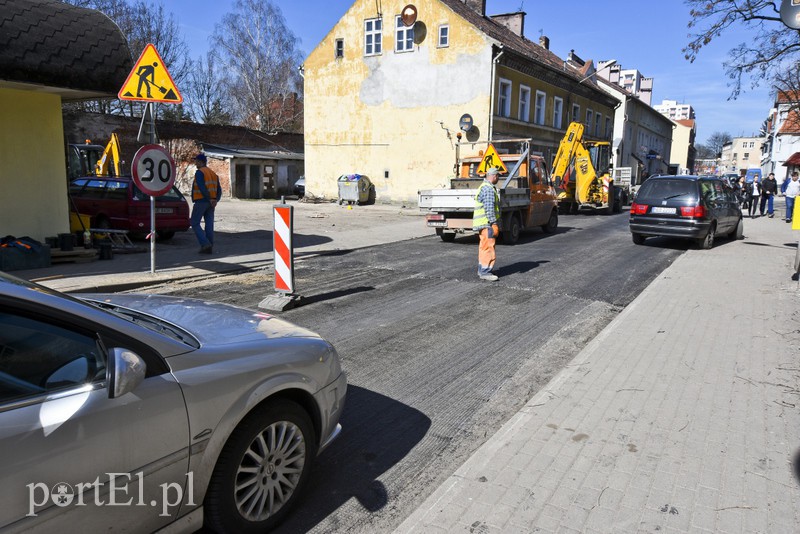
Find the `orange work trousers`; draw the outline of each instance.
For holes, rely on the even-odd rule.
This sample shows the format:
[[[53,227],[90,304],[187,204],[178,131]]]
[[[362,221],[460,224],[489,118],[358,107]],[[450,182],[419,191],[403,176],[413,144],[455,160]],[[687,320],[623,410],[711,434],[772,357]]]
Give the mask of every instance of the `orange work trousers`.
[[[479,261],[478,274],[483,275],[490,274],[494,267],[496,258],[495,249],[496,239],[499,234],[499,228],[496,224],[492,225],[493,237],[488,237],[489,232],[487,228],[481,229],[479,233],[480,238],[479,251],[478,257]]]

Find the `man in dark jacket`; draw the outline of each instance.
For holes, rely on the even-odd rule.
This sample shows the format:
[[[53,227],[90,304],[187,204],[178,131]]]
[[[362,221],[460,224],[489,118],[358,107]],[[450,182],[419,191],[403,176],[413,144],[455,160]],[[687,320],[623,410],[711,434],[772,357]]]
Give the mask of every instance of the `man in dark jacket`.
[[[760,215],[763,216],[765,212],[765,204],[767,207],[767,211],[770,218],[772,218],[774,214],[773,208],[774,196],[777,192],[778,188],[774,173],[770,173],[767,178],[762,181],[761,188],[760,211]]]

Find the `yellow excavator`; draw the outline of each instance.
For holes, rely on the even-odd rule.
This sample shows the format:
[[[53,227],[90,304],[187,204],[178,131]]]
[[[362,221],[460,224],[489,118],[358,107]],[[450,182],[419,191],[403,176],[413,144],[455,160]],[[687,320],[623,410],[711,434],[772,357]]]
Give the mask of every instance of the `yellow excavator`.
[[[105,146],[93,144],[88,138],[84,144],[69,144],[68,149],[68,181],[79,177],[90,176],[121,176],[123,163],[120,156],[120,145],[119,138],[116,133],[112,133],[108,142]]]
[[[611,147],[608,141],[584,141],[584,125],[578,122],[571,122],[565,135],[561,141],[552,166],[552,174],[558,193],[559,211],[563,213],[576,213],[580,209],[587,208],[603,210],[608,213],[620,212],[622,204],[621,193],[615,186],[610,173],[611,161]]]

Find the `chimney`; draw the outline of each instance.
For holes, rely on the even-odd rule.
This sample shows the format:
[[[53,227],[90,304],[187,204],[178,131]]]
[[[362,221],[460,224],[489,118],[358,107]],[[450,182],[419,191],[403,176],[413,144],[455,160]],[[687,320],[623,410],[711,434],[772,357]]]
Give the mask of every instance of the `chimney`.
[[[485,16],[486,10],[486,0],[463,0],[466,5],[470,8],[477,12],[480,16]]]
[[[539,41],[540,46],[546,50],[549,50],[550,41],[548,37],[541,35]]]
[[[504,26],[517,35],[524,38],[524,20],[526,13],[520,12],[506,14],[494,15],[490,16],[493,20]]]

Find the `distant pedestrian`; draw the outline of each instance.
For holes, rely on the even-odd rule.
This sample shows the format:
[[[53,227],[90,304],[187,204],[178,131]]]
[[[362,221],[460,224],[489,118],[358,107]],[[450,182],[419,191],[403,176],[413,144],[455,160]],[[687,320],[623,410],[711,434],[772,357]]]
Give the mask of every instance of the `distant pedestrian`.
[[[739,199],[741,206],[743,210],[748,208],[749,204],[748,205],[748,200],[747,185],[744,177],[740,177],[737,183],[738,187],[738,191]]]
[[[496,239],[499,234],[500,202],[498,193],[495,186],[499,178],[499,172],[497,168],[490,168],[487,172],[475,198],[475,206],[473,214],[473,230],[478,231],[480,238],[478,275],[481,280],[496,281],[499,277],[491,272],[496,262],[495,247]]]
[[[751,218],[755,217],[757,213],[759,198],[761,194],[761,185],[759,181],[758,176],[754,176],[753,180],[754,181],[747,185],[749,207],[748,208],[748,213]]]
[[[774,212],[773,208],[774,196],[777,192],[778,188],[774,173],[770,173],[766,179],[765,178],[761,185],[761,192],[762,192],[759,211],[761,216],[765,216],[765,207],[766,207],[769,218],[773,218]]]
[[[221,191],[218,175],[207,167],[207,157],[201,152],[195,159],[196,171],[192,188],[192,199],[194,203],[191,218],[191,224],[201,248],[199,252],[203,254],[211,254],[213,245],[214,211],[217,203],[221,197]],[[205,230],[201,226],[201,220],[205,221]]]
[[[800,192],[800,181],[798,181],[799,173],[795,171],[792,174],[790,183],[787,186],[785,194],[786,206],[786,221],[787,223],[792,221],[793,212],[796,198]]]

